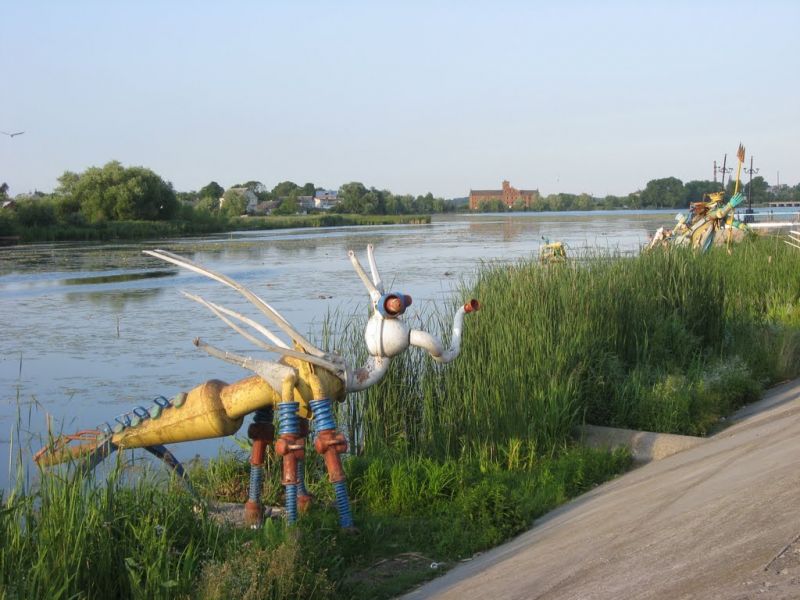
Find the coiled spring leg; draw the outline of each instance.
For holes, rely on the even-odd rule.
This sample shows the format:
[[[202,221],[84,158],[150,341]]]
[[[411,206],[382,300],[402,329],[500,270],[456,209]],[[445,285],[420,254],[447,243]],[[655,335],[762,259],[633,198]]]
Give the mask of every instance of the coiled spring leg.
[[[341,463],[340,454],[347,451],[347,444],[343,434],[337,432],[331,399],[312,400],[309,405],[313,413],[316,433],[315,450],[324,458],[330,481],[333,484],[336,498],[336,504],[339,515],[340,527],[348,529],[353,528],[353,519],[347,491],[345,475]]]
[[[248,436],[252,441],[252,447],[250,461],[250,475],[248,499],[245,505],[244,519],[246,524],[252,527],[260,526],[264,517],[263,506],[261,500],[264,472],[263,465],[267,447],[274,442],[273,408],[258,409],[254,414],[253,422],[248,429]]]
[[[309,508],[312,500],[312,496],[307,490],[305,486],[305,463],[304,458],[297,458],[297,496],[298,508],[301,513],[306,512]],[[303,418],[299,418],[300,434],[304,440],[308,437],[309,429],[308,419]]]
[[[279,431],[279,438],[276,444],[276,452],[283,457],[282,482],[285,488],[285,504],[287,520],[291,525],[297,521],[298,461],[304,459],[304,439],[301,435],[299,419],[297,413],[299,402],[279,402],[278,407]]]

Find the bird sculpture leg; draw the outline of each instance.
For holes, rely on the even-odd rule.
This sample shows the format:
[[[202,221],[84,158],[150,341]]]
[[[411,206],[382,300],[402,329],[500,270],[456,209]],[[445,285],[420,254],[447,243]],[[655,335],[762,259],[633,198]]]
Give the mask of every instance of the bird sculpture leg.
[[[264,517],[264,512],[261,500],[264,472],[263,465],[267,448],[274,440],[273,407],[255,410],[253,422],[248,429],[248,436],[252,441],[252,447],[250,461],[250,472],[249,495],[244,508],[244,522],[251,527],[260,527]]]
[[[346,485],[346,480],[339,455],[347,450],[347,444],[344,436],[336,431],[336,425],[333,413],[332,401],[326,397],[310,401],[310,407],[314,416],[315,429],[316,433],[315,448],[318,454],[323,456],[330,480],[334,488],[337,508],[339,515],[340,526],[345,529],[352,529],[354,525]]]
[[[297,458],[297,496],[298,508],[301,513],[306,512],[309,508],[312,500],[312,496],[307,490],[305,486],[305,463],[304,458]],[[309,425],[308,420],[299,416],[300,434],[305,441],[309,433]]]
[[[302,460],[304,456],[304,446],[305,440],[301,435],[298,411],[299,403],[292,400],[295,380],[287,377],[283,384],[282,401],[278,404],[279,438],[275,445],[276,453],[282,457],[282,483],[285,488],[285,504],[287,521],[291,524],[295,523],[297,518],[298,468],[298,459]]]

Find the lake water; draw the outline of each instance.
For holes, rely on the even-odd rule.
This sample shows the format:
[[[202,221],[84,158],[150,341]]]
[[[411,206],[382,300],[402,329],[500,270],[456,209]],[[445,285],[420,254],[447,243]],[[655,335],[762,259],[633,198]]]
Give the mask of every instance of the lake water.
[[[347,249],[357,250],[366,269],[366,245],[372,242],[386,288],[410,294],[415,300],[410,312],[445,301],[462,280],[468,281],[483,262],[507,262],[537,256],[543,237],[566,242],[572,257],[593,249],[636,253],[658,226],[671,224],[674,211],[598,211],[594,212],[438,216],[428,225],[355,227],[249,232],[149,242],[92,244],[56,243],[0,248],[0,457],[8,457],[10,446],[37,449],[46,431],[46,415],[51,415],[54,432],[91,428],[159,395],[170,397],[213,377],[232,382],[250,373],[206,356],[191,344],[196,336],[227,350],[251,354],[251,347],[204,308],[180,295],[183,289],[256,317],[258,313],[233,291],[207,279],[142,254],[143,249],[159,247],[181,254],[239,280],[281,312],[301,333],[317,335],[327,312],[337,310],[347,314],[367,306],[367,296],[347,257]],[[218,447],[231,441],[214,440],[182,444],[173,449],[180,459],[216,454]],[[0,465],[0,487],[7,485],[8,469]]]

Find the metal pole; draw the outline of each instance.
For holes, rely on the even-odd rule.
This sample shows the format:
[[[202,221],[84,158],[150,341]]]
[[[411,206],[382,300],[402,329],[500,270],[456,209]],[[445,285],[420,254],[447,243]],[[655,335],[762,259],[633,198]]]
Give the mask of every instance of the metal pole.
[[[725,189],[725,178],[726,168],[727,154],[725,154],[724,157],[722,169],[722,190],[724,193]]]
[[[751,155],[750,165],[750,169],[748,171],[749,175],[748,192],[748,209],[752,209],[752,188],[753,166],[753,156]]]
[[[713,176],[714,182],[716,185],[717,181],[717,164],[716,160],[714,160],[713,165]]]

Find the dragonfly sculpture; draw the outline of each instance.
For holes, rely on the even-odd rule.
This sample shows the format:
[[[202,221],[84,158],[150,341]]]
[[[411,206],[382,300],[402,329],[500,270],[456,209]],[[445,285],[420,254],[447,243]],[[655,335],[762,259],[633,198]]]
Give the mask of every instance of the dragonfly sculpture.
[[[239,282],[183,257],[164,250],[144,251],[148,255],[211,278],[239,292],[282,333],[278,334],[252,318],[194,294],[182,292],[190,299],[201,304],[256,347],[281,356],[276,362],[228,352],[196,338],[195,345],[214,357],[251,371],[254,375],[230,384],[213,379],[172,398],[158,397],[151,406],[140,406],[95,429],[55,437],[33,457],[43,467],[77,459],[85,460],[91,469],[117,449],[142,448],[159,457],[185,480],[186,472],[164,444],[227,436],[239,431],[247,415],[254,415],[247,434],[252,441],[249,495],[244,508],[245,522],[257,527],[264,517],[261,499],[265,454],[270,444],[282,458],[282,480],[287,520],[292,524],[311,499],[304,485],[305,448],[311,419],[315,430],[314,449],[322,457],[334,489],[340,525],[344,528],[354,527],[340,455],[348,449],[345,437],[337,430],[333,403],[342,401],[348,393],[364,390],[382,380],[393,358],[414,345],[427,351],[435,362],[448,363],[459,355],[464,315],[479,310],[479,303],[472,299],[456,311],[450,348],[445,348],[440,339],[427,332],[410,328],[402,317],[413,298],[400,292],[386,292],[377,267],[372,246],[367,246],[367,255],[371,276],[366,273],[354,252],[349,252],[350,261],[369,294],[372,310],[364,334],[368,355],[365,365],[353,369],[341,356],[320,349],[302,335],[269,304]],[[275,439],[274,412],[278,414],[278,435]]]

